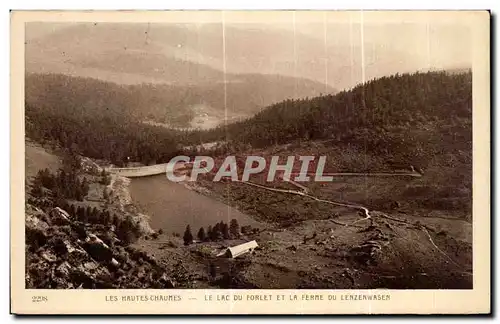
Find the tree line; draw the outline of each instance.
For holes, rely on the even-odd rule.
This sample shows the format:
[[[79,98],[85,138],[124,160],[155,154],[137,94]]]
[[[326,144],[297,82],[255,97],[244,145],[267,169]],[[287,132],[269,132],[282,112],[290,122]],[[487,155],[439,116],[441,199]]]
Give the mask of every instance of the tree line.
[[[89,180],[84,176],[80,176],[80,158],[76,155],[67,153],[63,155],[63,165],[56,173],[52,173],[49,169],[43,169],[38,171],[33,180],[28,202],[47,211],[55,207],[60,207],[70,215],[70,217],[76,221],[87,224],[114,226],[117,237],[125,243],[129,243],[134,241],[141,236],[139,223],[135,221],[130,215],[120,215],[113,213],[109,210],[90,206],[86,207],[78,203],[84,201],[89,191]],[[110,176],[103,170],[100,175],[99,180],[101,184],[109,184]],[[105,200],[108,193],[105,187],[103,194]]]
[[[197,238],[199,242],[218,241],[228,239],[235,239],[240,237],[240,225],[236,219],[232,219],[229,224],[222,221],[212,226],[208,226],[207,230],[205,231],[204,227],[200,227],[197,233]],[[192,243],[194,239],[194,237],[191,231],[191,226],[187,225],[183,236],[184,244],[188,245]]]
[[[141,236],[140,225],[129,215],[124,216],[112,213],[108,210],[104,210],[89,206],[85,207],[80,205],[71,204],[67,202],[63,202],[60,207],[66,211],[73,219],[86,224],[96,224],[114,226],[114,231],[120,240],[126,243],[131,243]]]
[[[89,189],[89,184],[87,178],[81,179],[75,171],[68,171],[61,169],[55,174],[51,173],[49,169],[42,169],[44,170],[39,170],[33,181],[33,186],[30,193],[35,197],[42,198],[50,193],[46,190],[50,190],[51,197],[54,201],[58,201],[67,199],[81,201],[87,196]]]

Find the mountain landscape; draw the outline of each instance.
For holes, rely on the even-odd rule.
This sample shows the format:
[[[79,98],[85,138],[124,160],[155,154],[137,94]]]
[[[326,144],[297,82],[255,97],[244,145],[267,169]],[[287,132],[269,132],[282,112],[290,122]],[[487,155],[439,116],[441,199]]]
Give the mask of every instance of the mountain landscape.
[[[46,87],[57,88],[58,98],[63,93],[70,100],[77,95],[81,99],[91,93],[102,93],[102,88],[109,87],[108,93],[119,93],[120,98],[109,97],[96,106],[106,105],[105,109],[97,108],[106,112],[112,106],[127,104],[121,108],[127,114],[132,108],[135,117],[172,127],[195,128],[208,128],[225,121],[248,117],[270,104],[289,98],[311,97],[324,93],[336,93],[336,89],[317,81],[284,75],[262,73],[260,69],[248,68],[246,73],[232,73],[223,69],[223,64],[214,67],[203,60],[193,60],[178,55],[179,45],[188,51],[189,46],[196,46],[207,58],[216,55],[221,62],[221,47],[215,50],[220,44],[222,38],[209,28],[203,35],[195,35],[190,29],[174,26],[159,27],[143,25],[103,24],[75,24],[77,25],[52,32],[34,32],[35,36],[26,38],[26,70],[29,74],[26,83],[29,103],[36,99]],[[49,76],[45,74],[58,74],[67,76]],[[86,102],[80,102],[81,106],[86,107]],[[82,82],[89,85],[82,88]],[[57,92],[51,91],[48,96]]]
[[[134,99],[125,99],[128,95],[120,95],[123,99],[116,100],[113,96],[102,103],[113,106],[127,102],[124,112],[134,109],[135,115],[147,122],[162,123],[166,126],[205,129],[227,122],[249,117],[266,106],[287,99],[295,99],[335,93],[352,87],[361,82],[391,74],[445,68],[468,68],[469,50],[451,36],[461,31],[447,26],[434,26],[432,30],[415,24],[398,26],[397,31],[389,25],[358,25],[308,23],[296,26],[292,24],[251,24],[191,23],[179,24],[137,23],[133,24],[109,23],[39,24],[30,22],[26,29],[26,72],[33,74],[62,74],[67,76],[89,78],[110,82],[110,93],[117,92],[115,84],[121,85]],[[79,96],[74,84],[82,79],[67,79],[62,86],[60,80],[50,80],[60,93],[69,92],[67,96]],[[37,90],[37,77],[27,77],[27,90]],[[460,37],[466,36],[468,32],[464,30]],[[433,38],[424,37],[432,32]]]
[[[197,84],[201,82],[222,82],[224,72],[228,81],[232,78],[226,74],[277,74],[313,80],[338,90],[350,88],[363,81],[393,74],[428,69],[470,68],[470,50],[461,39],[468,39],[469,31],[461,25],[389,24],[353,24],[311,22],[294,25],[291,19],[289,23],[263,24],[239,23],[228,24],[216,23],[194,23],[174,24],[140,23],[131,24],[101,23],[53,24],[51,31],[40,32],[50,27],[41,28],[35,23],[27,24],[27,36],[26,51],[26,68],[28,72],[58,73],[97,78],[107,81],[130,84],[146,82],[184,84]]]
[[[305,183],[308,199],[272,191],[290,190],[294,185],[277,180],[270,185],[259,175],[252,179],[252,185],[236,182],[212,182],[215,170],[203,176],[194,187],[187,183],[192,190],[233,207],[258,220],[257,231],[225,239],[216,235],[206,242],[179,248],[179,233],[170,234],[171,223],[162,221],[162,232],[137,232],[127,241],[141,251],[146,251],[167,262],[164,267],[177,274],[180,260],[186,260],[183,270],[191,275],[182,279],[167,279],[168,283],[191,288],[195,279],[198,288],[210,286],[240,288],[346,287],[373,288],[380,284],[394,288],[470,288],[471,237],[470,232],[472,180],[471,131],[471,73],[427,72],[382,78],[336,95],[297,100],[289,100],[270,106],[252,118],[226,127],[205,131],[175,131],[139,123],[119,124],[113,119],[71,117],[36,109],[26,109],[29,126],[26,134],[36,142],[53,143],[71,153],[124,165],[130,156],[136,161],[161,163],[179,154],[195,154],[180,147],[175,143],[192,144],[198,139],[221,141],[216,147],[196,153],[211,156],[219,162],[227,154],[236,155],[240,165],[249,154],[269,159],[271,155],[323,155],[330,158],[325,172],[351,172],[390,171],[390,161],[397,160],[402,165],[413,165],[422,172],[416,180],[373,178],[349,179],[323,184],[315,182]],[[219,243],[236,244],[245,240],[255,239],[263,246],[255,257],[249,256],[229,264],[213,257]],[[157,214],[157,207],[147,206],[162,200],[165,183],[150,181],[139,192],[158,191],[159,197],[149,193],[145,196],[134,191],[140,183],[133,180],[131,187],[135,198],[142,196],[141,211]],[[104,196],[96,195],[107,187],[94,190],[92,206],[120,214],[121,209],[108,201],[110,194],[119,195],[120,190],[112,186]],[[364,227],[354,212],[326,205],[320,201],[346,202],[370,210],[370,222]],[[41,206],[48,208],[82,203],[59,193]],[[162,240],[170,240],[169,246],[159,249],[157,244],[143,237],[153,235]],[[208,262],[218,269],[215,279],[206,276],[204,268]],[[38,278],[39,263],[31,271],[30,282],[39,280],[50,286],[50,281]],[[35,186],[31,193],[31,205],[40,206],[39,189]],[[70,211],[67,217],[78,219],[74,226],[86,221],[85,214]],[[117,275],[116,287],[125,287],[129,274]],[[107,282],[86,274],[95,285],[108,287]],[[78,167],[87,182],[97,175]],[[66,278],[57,285],[78,285],[82,282]],[[313,277],[307,276],[306,264],[316,264]],[[405,253],[409,248],[422,256],[414,260]],[[187,255],[174,259],[168,256],[173,252]],[[146,279],[133,287],[145,287],[150,281]],[[192,215],[183,219],[188,225],[200,226],[190,221]],[[356,273],[342,274],[345,269],[356,269]],[[349,275],[351,284],[338,279]],[[176,216],[179,206],[168,213]],[[286,272],[288,280],[278,281]],[[132,272],[136,263],[127,263]],[[445,263],[447,268],[446,276],[441,270]],[[255,190],[254,184],[268,189]],[[276,279],[268,281],[261,273]],[[117,271],[107,267],[106,273]],[[438,252],[432,247],[441,244]],[[337,262],[332,268],[331,257]],[[126,215],[138,213],[132,209]],[[416,276],[417,270],[426,276]],[[37,209],[37,215],[46,215]]]
[[[368,25],[352,24],[173,24],[116,24],[112,23],[32,24],[27,26],[25,98],[26,162],[26,288],[123,288],[394,289],[472,289],[472,76],[469,47],[454,37],[459,32],[466,40],[468,29],[437,24]],[[141,169],[167,162],[178,156],[210,156],[218,167],[227,156],[234,156],[239,168],[248,156],[261,156],[268,164],[273,156],[285,157],[314,156],[311,166],[317,166],[319,155],[327,158],[323,173],[335,175],[330,182],[310,180],[299,183],[282,178],[267,181],[268,166],[247,181],[214,181],[216,169],[201,174],[197,182],[170,183],[163,174],[137,177],[119,175],[130,167]],[[231,248],[250,243],[256,248],[242,255],[231,257]]]

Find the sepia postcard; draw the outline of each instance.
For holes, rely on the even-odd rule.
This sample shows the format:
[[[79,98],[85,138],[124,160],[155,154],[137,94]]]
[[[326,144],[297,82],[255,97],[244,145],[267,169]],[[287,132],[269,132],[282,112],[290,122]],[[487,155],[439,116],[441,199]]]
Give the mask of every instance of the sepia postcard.
[[[11,11],[11,313],[20,314],[487,314],[491,312],[490,207],[490,11],[194,11]]]

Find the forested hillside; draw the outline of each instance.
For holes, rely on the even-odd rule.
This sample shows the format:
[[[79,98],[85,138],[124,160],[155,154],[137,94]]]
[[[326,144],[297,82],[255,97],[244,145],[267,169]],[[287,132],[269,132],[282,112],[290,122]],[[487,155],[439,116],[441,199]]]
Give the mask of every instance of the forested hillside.
[[[165,84],[153,84],[121,85],[90,78],[72,77],[60,74],[26,74],[26,103],[34,107],[55,112],[59,114],[67,114],[83,116],[92,115],[113,115],[119,117],[130,117],[140,121],[150,120],[179,127],[189,127],[191,121],[196,113],[194,106],[205,106],[208,110],[223,113],[227,106],[227,115],[232,116],[251,116],[266,106],[290,97],[295,98],[317,95],[325,91],[324,86],[312,81],[275,75],[261,75],[257,74],[229,76],[226,86],[221,82],[203,83],[195,85],[178,86]],[[333,92],[331,87],[326,89]]]
[[[132,118],[141,119],[152,118],[162,122],[169,122],[180,125],[186,125],[193,116],[192,112],[184,101],[190,100],[181,94],[179,90],[174,87],[170,88],[165,87],[161,88],[146,84],[142,85],[125,86],[90,78],[72,77],[60,74],[27,74],[25,83],[26,99],[26,104],[50,114],[70,115],[74,117],[101,116],[113,116],[117,118]]]
[[[160,163],[169,159],[177,154],[177,145],[174,140],[173,132],[163,127],[152,126],[136,122],[130,119],[117,118],[116,116],[98,116],[62,114],[43,110],[26,105],[26,135],[33,140],[40,143],[55,142],[63,147],[88,157],[98,159],[106,159],[119,166],[123,166],[128,160],[141,162],[145,164]]]
[[[371,209],[394,212],[394,207],[409,214],[426,216],[435,215],[472,220],[472,73],[433,72],[389,76],[360,85],[351,91],[329,96],[300,100],[288,100],[270,107],[248,120],[209,131],[189,134],[193,142],[200,139],[208,142],[220,140],[222,144],[211,153],[221,160],[226,155],[235,155],[243,166],[245,156],[261,156],[270,162],[271,156],[279,155],[283,164],[285,156],[326,156],[325,172],[363,172],[373,173],[394,171],[398,164],[409,170],[413,165],[422,177],[411,178],[366,176],[357,178],[335,177],[331,183],[311,182],[304,184],[312,194],[328,200],[341,201],[366,206]],[[212,183],[212,174],[203,185],[218,193],[224,201],[255,217],[287,226],[308,219],[323,219],[332,214],[331,207],[306,203],[301,196],[283,199],[280,194],[266,192],[238,182]],[[271,185],[290,190],[287,184],[276,181]],[[268,186],[264,176],[251,180]]]
[[[109,160],[120,167],[127,161],[137,161],[148,164],[168,161],[177,151],[182,132],[168,129],[164,127],[148,125],[143,122],[149,120],[167,123],[173,126],[188,127],[195,113],[192,107],[198,104],[209,106],[223,114],[226,100],[227,114],[251,115],[272,102],[278,102],[296,91],[294,87],[298,86],[297,94],[316,93],[315,82],[279,76],[246,75],[240,76],[237,82],[226,84],[227,95],[224,99],[224,84],[208,84],[196,87],[146,84],[138,85],[120,85],[89,78],[72,77],[58,74],[26,74],[26,134],[34,140],[39,142],[54,141],[65,147],[76,151],[88,157]]]
[[[390,158],[405,160],[424,166],[436,156],[451,155],[463,162],[471,162],[472,136],[472,73],[453,74],[445,72],[430,72],[398,75],[380,78],[358,86],[350,91],[344,91],[335,95],[322,96],[310,99],[287,100],[269,107],[250,119],[212,130],[190,134],[193,142],[201,138],[207,141],[224,140],[234,144],[234,147],[264,147],[300,140],[306,141],[310,140],[331,139],[331,145],[341,148],[347,146],[354,147],[371,154],[382,154]]]

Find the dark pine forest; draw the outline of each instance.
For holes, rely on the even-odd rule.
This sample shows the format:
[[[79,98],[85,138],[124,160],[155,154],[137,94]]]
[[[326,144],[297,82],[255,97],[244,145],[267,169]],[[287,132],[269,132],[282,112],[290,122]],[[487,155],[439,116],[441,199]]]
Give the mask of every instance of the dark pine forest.
[[[453,74],[444,72],[430,72],[389,76],[374,80],[338,94],[299,100],[287,100],[273,105],[247,120],[201,133],[190,134],[192,142],[201,137],[206,141],[226,141],[230,143],[255,147],[266,147],[271,145],[287,143],[298,140],[302,141],[331,139],[332,146],[343,147],[348,146],[357,148],[368,153],[383,155],[400,160],[410,160],[424,166],[436,155],[453,154],[462,159],[469,159],[472,147],[472,73]]]

